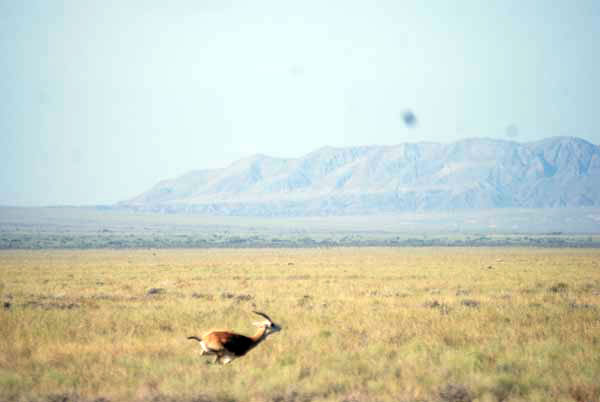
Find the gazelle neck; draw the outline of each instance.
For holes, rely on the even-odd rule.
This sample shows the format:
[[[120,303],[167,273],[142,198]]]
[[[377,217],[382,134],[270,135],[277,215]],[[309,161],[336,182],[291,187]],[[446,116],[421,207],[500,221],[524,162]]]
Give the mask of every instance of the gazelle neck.
[[[264,327],[260,327],[254,335],[250,337],[253,340],[255,344],[257,344],[266,338],[266,326],[262,326]]]

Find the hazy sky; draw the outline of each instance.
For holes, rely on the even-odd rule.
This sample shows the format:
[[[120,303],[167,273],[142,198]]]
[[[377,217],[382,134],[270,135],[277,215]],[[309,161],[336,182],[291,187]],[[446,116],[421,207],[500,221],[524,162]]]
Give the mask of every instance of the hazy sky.
[[[237,159],[257,153],[296,158],[323,146],[346,146],[426,141],[451,142],[464,137],[488,137],[529,141],[557,135],[577,136],[600,144],[600,1],[342,1],[124,0],[108,1],[0,0],[0,205],[103,204],[130,198],[160,181],[196,169],[226,166]],[[407,108],[416,114],[418,125],[406,127],[401,115]]]

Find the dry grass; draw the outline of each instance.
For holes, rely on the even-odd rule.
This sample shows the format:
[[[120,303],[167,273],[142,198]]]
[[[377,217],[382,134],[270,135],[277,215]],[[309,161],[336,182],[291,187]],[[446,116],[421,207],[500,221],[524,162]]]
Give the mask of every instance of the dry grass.
[[[440,401],[563,400],[592,401],[600,398],[600,250],[549,249],[364,249],[234,250],[22,251],[0,252],[0,369],[0,400],[165,401],[177,400],[336,401],[436,400]],[[285,328],[249,354],[227,366],[215,366],[199,355],[199,347],[185,337],[215,326],[229,327],[243,333],[252,333],[252,309],[264,310]]]

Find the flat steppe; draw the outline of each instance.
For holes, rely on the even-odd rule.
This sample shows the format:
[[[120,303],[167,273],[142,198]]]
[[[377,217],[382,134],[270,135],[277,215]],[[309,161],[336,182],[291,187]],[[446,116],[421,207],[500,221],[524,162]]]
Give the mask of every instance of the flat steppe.
[[[600,400],[600,249],[473,248],[366,248],[257,249],[7,250],[0,253],[0,400],[29,401],[309,401],[421,401]],[[226,328],[252,335],[253,310],[265,311],[284,328],[244,357],[224,366],[212,364],[213,357],[200,356],[198,343],[185,339],[211,328]]]

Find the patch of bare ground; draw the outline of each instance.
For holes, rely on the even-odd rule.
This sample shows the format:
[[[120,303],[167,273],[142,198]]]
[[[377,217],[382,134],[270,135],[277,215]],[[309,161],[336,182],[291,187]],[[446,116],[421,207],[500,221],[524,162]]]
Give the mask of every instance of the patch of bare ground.
[[[441,303],[436,300],[432,300],[434,301],[427,302],[423,304],[423,307],[435,309],[439,311],[440,313],[445,315],[450,313],[451,309],[449,305],[445,303]]]
[[[574,385],[568,388],[568,393],[573,400],[579,402],[587,402],[600,401],[600,385]]]
[[[93,399],[85,398],[73,393],[67,393],[63,394],[53,394],[43,397],[27,399],[16,397],[5,402],[120,402],[120,400],[113,400],[103,397],[91,398]],[[143,399],[135,398],[129,402],[237,402],[237,400],[229,397],[213,397],[205,395],[201,395],[190,397],[176,397],[165,395],[154,395]]]
[[[459,384],[447,384],[439,390],[438,395],[441,402],[473,402],[473,395],[466,386]]]
[[[27,302],[22,305],[23,308],[39,308],[45,310],[53,310],[51,309],[66,310],[77,309],[81,307],[81,305],[76,303],[68,303],[46,302],[34,300]]]
[[[112,402],[111,400],[103,397],[90,398],[86,398],[79,395],[75,393],[59,393],[57,394],[51,394],[44,396],[36,396],[27,397],[14,395],[12,396],[8,396],[2,401],[9,402]]]

